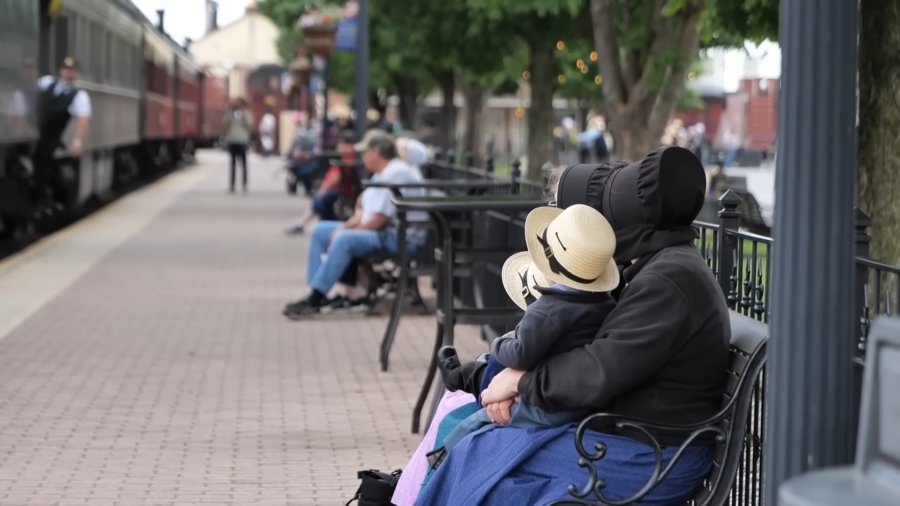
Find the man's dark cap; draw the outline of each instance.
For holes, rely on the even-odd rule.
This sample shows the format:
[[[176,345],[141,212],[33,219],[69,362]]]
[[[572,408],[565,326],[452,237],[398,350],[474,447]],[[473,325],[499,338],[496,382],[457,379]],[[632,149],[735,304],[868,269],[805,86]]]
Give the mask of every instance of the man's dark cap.
[[[76,60],[71,56],[67,56],[62,60],[61,68],[65,68],[69,69],[78,70],[78,64]]]
[[[354,149],[358,152],[362,152],[374,148],[378,148],[380,149],[389,145],[393,145],[394,139],[389,133],[376,129],[370,129],[365,134],[362,140],[354,145]]]

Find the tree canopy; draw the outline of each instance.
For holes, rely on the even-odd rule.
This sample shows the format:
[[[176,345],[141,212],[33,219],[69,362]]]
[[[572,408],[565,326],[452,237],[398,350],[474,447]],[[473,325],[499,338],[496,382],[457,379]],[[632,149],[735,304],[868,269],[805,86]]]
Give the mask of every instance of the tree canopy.
[[[531,105],[528,109],[528,160],[535,160],[534,168],[551,159],[551,128],[554,123],[553,96],[575,99],[584,104],[603,107],[611,120],[610,125],[625,156],[634,156],[652,147],[677,105],[698,104],[697,97],[685,91],[685,81],[701,49],[720,46],[742,46],[745,40],[759,41],[777,36],[779,0],[467,0],[456,2],[428,2],[421,0],[369,0],[370,22],[370,88],[400,97],[401,114],[413,117],[418,98],[440,88],[446,100],[457,90],[462,90],[467,100],[483,101],[485,94],[514,91],[526,79],[531,91]],[[287,62],[291,58],[294,45],[303,39],[295,23],[308,4],[342,3],[338,0],[264,0],[258,7],[282,28],[278,51]],[[336,51],[332,56],[329,85],[347,93],[353,91],[353,53]],[[447,135],[452,137],[454,112],[452,103],[444,105]]]

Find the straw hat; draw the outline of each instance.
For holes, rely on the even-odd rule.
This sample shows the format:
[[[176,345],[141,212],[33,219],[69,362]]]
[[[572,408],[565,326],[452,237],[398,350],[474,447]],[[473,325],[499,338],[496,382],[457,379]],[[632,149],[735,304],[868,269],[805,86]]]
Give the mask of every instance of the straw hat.
[[[525,229],[526,244],[532,261],[548,280],[576,289],[593,292],[608,292],[619,286],[619,273],[613,257],[616,246],[615,234],[609,223],[597,210],[582,204],[575,204],[565,209],[542,207],[532,210],[526,218]]]
[[[527,251],[513,254],[502,266],[502,283],[507,293],[513,302],[524,310],[542,295],[535,287],[548,287],[549,283],[533,264]]]

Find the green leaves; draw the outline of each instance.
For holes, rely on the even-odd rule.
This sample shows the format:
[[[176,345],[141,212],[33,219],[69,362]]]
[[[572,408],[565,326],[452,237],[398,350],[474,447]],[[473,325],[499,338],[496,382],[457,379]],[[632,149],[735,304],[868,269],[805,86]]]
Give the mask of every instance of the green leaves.
[[[471,8],[481,14],[486,14],[494,19],[505,19],[509,17],[524,15],[536,15],[540,17],[561,16],[575,16],[580,12],[584,4],[583,0],[465,0]]]
[[[271,19],[277,25],[283,29],[296,26],[298,20],[305,10],[308,5],[317,5],[316,0],[264,0],[258,4],[257,9],[262,13]]]
[[[778,40],[780,0],[709,0],[707,9],[701,21],[701,43],[706,47],[722,46],[731,47],[742,47],[745,39],[758,43],[766,39]]]
[[[435,87],[434,76],[451,69],[468,80],[495,92],[516,92],[515,84],[529,65],[527,48],[552,48],[560,40],[565,41],[565,49],[554,53],[557,69],[555,74],[530,78],[552,80],[562,96],[593,101],[600,101],[600,87],[594,80],[600,73],[596,63],[590,60],[593,44],[588,0],[457,0],[446,2],[427,0],[369,0],[370,24],[370,82],[373,89],[384,88],[391,92],[396,76],[416,79],[421,92],[426,93]],[[755,41],[777,37],[779,0],[606,0],[614,6],[616,14],[616,41],[626,77],[637,79],[646,73],[643,84],[652,91],[667,87],[671,68],[682,67],[696,54],[685,54],[674,39],[663,47],[651,48],[659,33],[661,20],[679,20],[685,11],[703,9],[699,22],[700,48],[719,47],[742,47],[746,38]],[[339,5],[342,0],[262,0],[257,7],[283,30],[278,42],[279,53],[286,62],[291,59],[294,45],[303,39],[295,24],[308,5]],[[349,91],[353,85],[353,53],[337,51],[332,55],[331,81],[337,88]],[[589,71],[583,72],[576,63],[582,59]]]

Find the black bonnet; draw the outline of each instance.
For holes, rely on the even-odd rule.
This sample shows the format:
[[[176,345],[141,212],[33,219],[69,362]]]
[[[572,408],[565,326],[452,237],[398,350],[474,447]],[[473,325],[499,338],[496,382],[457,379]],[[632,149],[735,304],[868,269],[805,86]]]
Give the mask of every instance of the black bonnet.
[[[602,212],[616,230],[637,225],[652,225],[656,228],[662,230],[691,225],[702,209],[706,188],[706,177],[702,164],[691,151],[680,147],[669,147],[653,151],[643,159],[617,171],[608,178],[602,201]]]
[[[603,195],[606,182],[612,172],[627,166],[628,162],[619,161],[597,164],[578,164],[567,167],[560,176],[556,191],[557,207],[564,209],[575,204],[582,204],[587,205],[603,213]]]
[[[706,177],[702,164],[692,152],[679,146],[655,150],[637,163],[613,162],[598,164],[580,164],[567,167],[560,176],[556,192],[557,207],[564,209],[575,204],[585,204],[601,212],[616,232],[617,244],[615,260],[623,265],[667,247],[688,242],[697,237],[697,233],[691,224],[702,209],[706,190]]]
[[[612,173],[608,179],[603,192],[602,213],[609,221],[616,233],[617,240],[616,259],[619,263],[626,263],[673,245],[688,242],[698,235],[692,224],[702,208],[706,190],[706,177],[702,164],[692,152],[682,147],[669,147],[654,151],[641,160]]]

